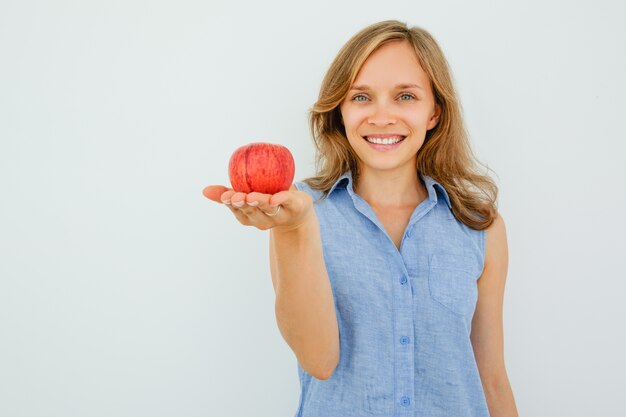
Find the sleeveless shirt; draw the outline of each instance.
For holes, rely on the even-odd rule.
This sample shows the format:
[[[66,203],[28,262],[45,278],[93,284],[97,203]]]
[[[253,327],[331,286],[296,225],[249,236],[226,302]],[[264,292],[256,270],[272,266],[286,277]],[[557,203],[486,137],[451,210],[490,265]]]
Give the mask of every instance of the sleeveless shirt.
[[[485,231],[476,231],[459,222],[452,214],[450,200],[444,188],[429,176],[419,174],[428,192],[428,197],[414,209],[398,250],[368,203],[354,192],[351,173],[347,170],[331,189],[327,199],[317,201],[323,193],[302,182],[295,182],[296,189],[309,193],[314,201],[314,210],[319,222],[324,260],[332,288],[340,337],[340,359],[332,376],[326,380],[318,380],[297,364],[301,392],[296,417],[361,417],[365,416],[390,417],[488,417],[489,413],[470,338],[471,322],[477,300],[477,281],[483,271],[485,248]]]

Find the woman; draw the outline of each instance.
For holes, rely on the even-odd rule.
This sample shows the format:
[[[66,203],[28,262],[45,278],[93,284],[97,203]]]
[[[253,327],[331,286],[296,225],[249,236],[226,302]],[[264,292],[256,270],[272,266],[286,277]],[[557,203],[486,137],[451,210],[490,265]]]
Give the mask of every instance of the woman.
[[[504,221],[495,208],[497,188],[490,178],[477,173],[447,62],[435,40],[426,30],[393,20],[373,24],[354,35],[339,52],[324,79],[318,100],[310,112],[310,125],[317,148],[317,176],[295,183],[290,190],[271,195],[237,192],[222,186],[208,186],[203,192],[209,199],[226,204],[241,224],[270,230],[270,266],[276,297],[277,326],[297,357],[301,391],[298,417],[363,416],[518,416],[505,367],[503,353],[502,307],[508,256]]]

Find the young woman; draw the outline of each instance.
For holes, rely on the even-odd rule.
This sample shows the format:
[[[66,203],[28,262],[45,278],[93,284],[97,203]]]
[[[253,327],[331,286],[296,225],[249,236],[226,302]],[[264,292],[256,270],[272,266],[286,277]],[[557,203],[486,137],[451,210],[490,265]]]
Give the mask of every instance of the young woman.
[[[404,416],[470,416],[513,417],[518,415],[504,364],[502,312],[508,253],[504,221],[496,209],[497,187],[490,178],[477,172],[447,61],[435,40],[426,30],[393,20],[370,25],[352,37],[337,55],[323,81],[319,97],[310,113],[310,125],[317,148],[317,176],[293,184],[290,190],[271,195],[256,193],[244,194],[222,186],[205,187],[204,196],[227,205],[241,224],[269,231],[271,276],[276,294],[276,317],[280,332],[297,357],[301,391],[298,417]]]

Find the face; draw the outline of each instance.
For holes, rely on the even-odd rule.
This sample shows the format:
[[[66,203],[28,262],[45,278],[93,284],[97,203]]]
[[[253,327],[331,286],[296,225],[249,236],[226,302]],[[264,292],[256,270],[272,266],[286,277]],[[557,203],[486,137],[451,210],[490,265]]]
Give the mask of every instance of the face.
[[[372,53],[361,68],[346,98],[340,106],[343,121],[348,141],[359,158],[361,170],[392,170],[415,169],[416,155],[424,141],[426,132],[436,126],[441,110],[435,103],[428,76],[420,66],[412,46],[406,41],[393,41],[384,45]]]

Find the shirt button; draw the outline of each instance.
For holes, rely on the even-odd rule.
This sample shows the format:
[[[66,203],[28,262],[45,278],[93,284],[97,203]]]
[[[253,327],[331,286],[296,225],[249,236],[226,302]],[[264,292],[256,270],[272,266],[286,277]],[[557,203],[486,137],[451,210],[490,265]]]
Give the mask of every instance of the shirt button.
[[[409,237],[409,239],[412,235],[412,231],[410,228],[408,231],[407,229],[406,236],[407,237]]]
[[[405,285],[407,283],[407,279],[406,276],[403,275],[400,279],[400,283],[403,285]]]
[[[406,345],[409,344],[410,340],[409,337],[405,336],[403,336],[400,338],[400,342],[402,345]]]
[[[410,398],[405,396],[403,396],[400,402],[402,406],[408,407],[410,404]]]

